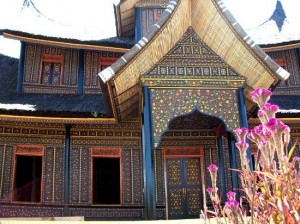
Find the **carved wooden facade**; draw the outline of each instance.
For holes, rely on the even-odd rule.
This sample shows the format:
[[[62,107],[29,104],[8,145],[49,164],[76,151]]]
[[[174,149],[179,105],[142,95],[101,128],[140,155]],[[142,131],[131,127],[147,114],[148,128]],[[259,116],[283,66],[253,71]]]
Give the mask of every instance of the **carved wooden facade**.
[[[17,85],[22,85],[22,93],[67,94],[98,94],[104,92],[100,85],[99,79],[96,75],[108,66],[112,64],[124,54],[120,52],[113,52],[84,50],[71,49],[53,46],[49,46],[31,43],[25,44],[25,48],[23,81]],[[84,65],[81,64],[83,61]]]
[[[251,127],[258,121],[247,119],[243,87],[252,88],[247,82],[250,78],[253,85],[258,77],[251,78],[238,73],[234,66],[230,65],[203,40],[194,26],[189,25],[175,44],[143,74],[135,74],[130,63],[122,68],[119,61],[135,60],[142,56],[136,52],[143,47],[141,42],[133,47],[131,52],[125,58],[124,54],[127,50],[110,47],[101,50],[90,47],[44,42],[30,41],[20,38],[23,42],[23,56],[18,81],[19,94],[35,94],[104,95],[107,113],[103,118],[61,117],[48,117],[47,111],[40,117],[26,115],[16,116],[5,114],[1,115],[0,124],[0,217],[26,217],[83,216],[87,219],[113,220],[197,218],[206,201],[209,207],[211,203],[205,189],[212,185],[207,168],[212,162],[221,168],[217,186],[222,192],[222,202],[226,200],[225,192],[239,189],[238,174],[229,168],[239,168],[240,163],[239,154],[234,145],[235,139],[233,130],[241,125]],[[138,39],[160,26],[157,22],[168,17],[163,14],[168,3],[163,1],[135,1],[137,16],[135,35]],[[299,74],[299,50],[291,49],[269,52],[270,56],[280,65],[286,68],[292,74],[289,80],[280,84],[275,92],[279,94],[298,94]],[[114,183],[118,185],[116,189],[109,192],[116,192],[117,196],[113,201],[102,203],[95,192],[104,181],[96,176],[103,169],[101,164],[114,163],[118,177]],[[138,76],[138,82],[122,92],[117,92],[122,84],[112,81],[105,84],[98,78],[97,74],[113,64],[120,69],[118,75],[128,69],[131,76],[126,76],[124,82],[130,82]],[[34,199],[17,199],[22,190],[17,183],[22,181],[18,168],[28,161],[40,169],[38,173],[31,167],[31,177],[39,180],[27,190],[34,195]],[[287,121],[292,127],[293,141],[298,137],[299,119]],[[132,32],[130,24],[122,24],[124,35]],[[161,49],[149,49],[150,55],[155,53]],[[260,67],[271,73],[269,68],[264,64]],[[274,78],[272,84],[277,84],[279,78]],[[257,55],[252,57],[259,60]]]

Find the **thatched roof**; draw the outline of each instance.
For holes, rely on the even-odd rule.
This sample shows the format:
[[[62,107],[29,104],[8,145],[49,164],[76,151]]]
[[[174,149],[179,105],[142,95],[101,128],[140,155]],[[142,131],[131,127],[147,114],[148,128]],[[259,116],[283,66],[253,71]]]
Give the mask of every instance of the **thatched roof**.
[[[127,52],[129,48],[131,48],[134,44],[134,40],[131,38],[114,37],[98,40],[83,41],[76,39],[63,38],[46,36],[32,34],[24,32],[19,31],[7,30],[1,30],[5,38],[10,38],[26,42],[41,44],[46,45],[61,46],[61,47],[81,49],[100,50],[108,51]]]
[[[221,0],[172,0],[169,4],[157,23],[152,28],[146,36],[142,38],[137,44],[120,59],[110,67],[101,72],[99,75],[104,82],[110,81],[110,85],[114,87],[114,100],[118,115],[119,120],[125,119],[130,115],[128,111],[137,104],[139,98],[136,96],[138,92],[138,85],[141,75],[147,73],[151,67],[157,63],[179,40],[188,28],[192,27],[203,41],[230,66],[242,76],[246,78],[246,87],[244,92],[246,99],[246,106],[249,112],[255,106],[251,100],[250,93],[253,89],[260,88],[273,88],[281,80],[288,79],[289,73],[277,65],[251,38],[242,28],[229,11]],[[128,0],[123,3],[133,5],[138,1]]]
[[[300,40],[299,19],[299,11],[297,7],[297,0],[273,0],[263,1],[259,0],[253,1],[244,1],[222,0],[228,9],[241,24],[245,30],[258,45],[276,45],[281,44],[285,45],[291,42],[297,42],[299,47]],[[170,0],[157,0],[153,1],[145,0],[127,0],[125,1],[121,1],[117,8],[117,15],[121,32],[125,36],[129,36],[134,34],[134,7],[159,7],[166,8]]]
[[[97,112],[100,117],[106,116],[104,100],[102,95],[72,95],[40,94],[17,94],[16,90],[17,88],[17,84],[18,66],[19,60],[5,56],[0,54],[0,114],[28,115],[47,116],[70,117],[92,117],[92,112]]]

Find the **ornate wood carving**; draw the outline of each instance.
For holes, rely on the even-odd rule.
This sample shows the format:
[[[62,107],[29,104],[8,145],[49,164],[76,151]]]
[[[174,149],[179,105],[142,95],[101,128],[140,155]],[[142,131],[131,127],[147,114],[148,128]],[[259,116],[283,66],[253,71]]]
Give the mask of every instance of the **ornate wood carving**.
[[[109,157],[120,157],[121,155],[121,149],[119,148],[100,148],[94,147],[96,148],[92,148],[92,156]]]
[[[18,154],[36,155],[43,156],[44,154],[44,146],[28,145],[18,145],[17,144],[15,153]]]
[[[187,147],[181,146],[183,147],[175,147],[165,148],[165,156],[170,156],[174,155],[179,156],[185,156],[190,155],[203,156],[203,149],[200,147]]]

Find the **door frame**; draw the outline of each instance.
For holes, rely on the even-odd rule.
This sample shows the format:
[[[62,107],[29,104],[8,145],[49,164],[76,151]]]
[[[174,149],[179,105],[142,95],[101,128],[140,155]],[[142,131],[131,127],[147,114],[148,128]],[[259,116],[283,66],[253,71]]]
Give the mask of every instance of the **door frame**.
[[[166,214],[166,219],[168,220],[169,219],[168,214],[169,210],[168,199],[168,195],[167,174],[167,170],[166,163],[167,159],[172,158],[199,158],[201,173],[200,171],[202,188],[203,200],[203,204],[205,207],[206,201],[205,185],[204,172],[204,152],[203,147],[199,146],[171,146],[169,147],[163,147],[164,157],[164,173],[165,193]]]

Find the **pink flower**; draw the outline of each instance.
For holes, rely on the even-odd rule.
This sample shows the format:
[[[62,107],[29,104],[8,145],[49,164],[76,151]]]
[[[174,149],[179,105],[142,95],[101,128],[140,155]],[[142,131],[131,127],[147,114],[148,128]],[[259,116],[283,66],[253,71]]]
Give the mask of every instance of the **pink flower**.
[[[261,154],[263,158],[259,161],[259,163],[261,166],[269,168],[274,157],[274,149],[270,147],[266,141],[263,140],[258,143],[258,147],[260,150]]]
[[[286,166],[283,160],[284,150],[284,146],[286,146],[289,144],[290,138],[290,128],[281,121],[275,118],[271,118],[266,124],[266,127],[272,134],[274,141],[275,148],[279,159],[280,165],[281,167],[285,167]]]
[[[216,184],[217,174],[218,167],[214,164],[212,164],[208,166],[208,170],[209,170],[211,177],[212,185],[215,189],[216,188]]]
[[[257,126],[256,126],[249,132],[247,136],[251,141],[256,143],[257,144],[262,140],[268,140],[272,136],[269,130],[265,129],[263,125],[259,125]]]
[[[238,149],[239,149],[241,157],[244,157],[242,158],[246,157],[246,151],[249,146],[249,144],[244,141],[238,141],[240,142],[236,142],[235,145]]]
[[[226,202],[225,203],[225,208],[228,209],[229,209],[234,212],[238,211],[239,207],[239,203],[235,200],[230,200]]]
[[[240,154],[241,161],[243,169],[244,168],[246,168],[248,163],[247,160],[247,152],[246,154],[247,149],[249,146],[249,144],[244,141],[238,141],[240,142],[236,142],[235,145],[239,150]]]
[[[208,170],[210,171],[217,172],[218,168],[215,164],[212,164],[208,166]]]
[[[299,161],[300,163],[300,157],[298,156],[294,156],[293,159],[295,161]]]
[[[260,119],[261,123],[263,124],[267,123],[268,119],[266,112],[267,111],[260,109],[262,110],[259,110],[257,114],[259,119]]]
[[[271,118],[266,124],[266,126],[270,131],[277,132],[281,132],[287,129],[288,131],[289,129],[290,128],[281,121],[275,118]]]
[[[254,90],[251,94],[252,100],[258,104],[261,109],[266,103],[267,103],[270,98],[270,97],[272,94],[272,92],[266,89],[258,89]]]
[[[275,114],[278,112],[279,108],[277,105],[269,104],[271,103],[266,103],[264,107],[260,110],[266,111],[265,112],[270,120],[270,118],[275,118]]]
[[[254,129],[250,131],[247,136],[248,137],[250,141],[257,143],[260,141],[261,137]]]
[[[270,118],[275,118],[276,113],[278,112],[279,108],[277,105],[269,104],[271,103],[266,103],[258,112],[258,114],[257,114],[262,124],[266,124]]]
[[[236,134],[239,142],[240,141],[245,141],[247,133],[248,133],[248,129],[243,127],[244,128],[238,128],[234,131]]]
[[[214,191],[214,188],[210,187],[205,190],[209,193],[210,193]]]
[[[230,191],[228,192],[227,193],[227,197],[229,201],[234,200],[235,200],[235,197],[236,193],[231,191]]]
[[[267,142],[263,140],[260,142],[259,143],[259,147],[260,145],[262,149],[266,148],[267,144]]]

